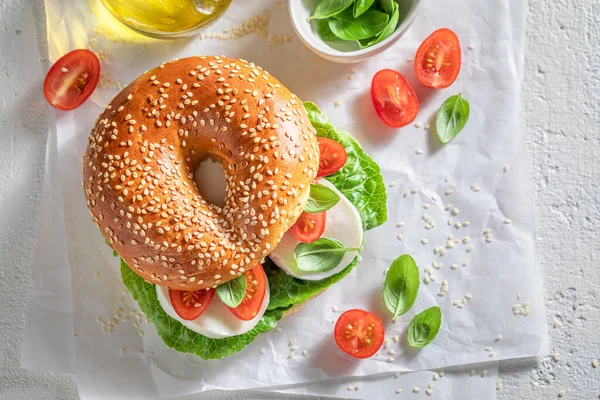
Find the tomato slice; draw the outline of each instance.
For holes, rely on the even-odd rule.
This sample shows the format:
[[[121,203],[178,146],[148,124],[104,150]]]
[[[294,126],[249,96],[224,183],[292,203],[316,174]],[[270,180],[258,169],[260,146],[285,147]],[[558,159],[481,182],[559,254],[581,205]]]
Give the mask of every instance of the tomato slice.
[[[345,312],[339,317],[335,325],[334,332],[334,336],[336,343],[341,350],[350,355],[356,358],[368,358],[375,354],[384,342],[384,327],[380,319],[375,315],[369,312],[358,309],[353,309]]]
[[[339,170],[345,165],[347,158],[347,153],[344,147],[337,141],[327,138],[319,137],[318,140],[320,151],[319,169],[317,173],[317,177],[332,175]]]
[[[371,96],[374,107],[381,120],[387,125],[394,128],[398,128],[406,125],[415,120],[419,109],[419,103],[415,92],[402,75],[394,70],[385,69],[378,72],[373,78],[371,88]]]
[[[235,308],[229,308],[230,310],[238,319],[246,321],[251,320],[256,317],[256,316],[260,310],[265,297],[267,285],[267,277],[261,264],[259,264],[245,273],[246,285],[246,293],[240,304]]]
[[[100,76],[100,63],[98,57],[91,51],[84,49],[78,49],[68,53],[55,62],[48,72],[45,79],[43,87],[44,94],[48,102],[56,108],[63,110],[71,110],[78,107],[87,100],[97,86]]]
[[[461,65],[461,52],[459,39],[453,31],[444,28],[433,32],[430,36],[425,39],[418,49],[414,62],[414,67],[417,77],[422,84],[431,88],[445,88],[451,85],[456,79],[460,71]]]
[[[311,243],[320,238],[324,231],[326,222],[326,211],[318,213],[311,213],[303,212],[295,223],[290,229],[291,233],[300,241],[304,243]]]
[[[193,291],[182,291],[169,289],[169,297],[174,309],[178,316],[185,320],[194,320],[200,316],[207,308],[215,294],[215,290],[211,288],[208,290],[204,289]]]

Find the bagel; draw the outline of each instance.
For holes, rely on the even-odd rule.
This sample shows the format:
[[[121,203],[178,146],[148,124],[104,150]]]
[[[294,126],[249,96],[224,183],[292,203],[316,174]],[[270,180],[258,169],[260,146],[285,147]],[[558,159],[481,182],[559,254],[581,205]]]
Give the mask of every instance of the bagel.
[[[319,148],[314,130],[299,99],[267,72],[247,61],[217,56],[200,56],[171,61],[141,75],[114,98],[97,120],[91,132],[83,159],[83,188],[92,218],[110,245],[138,275],[150,283],[179,290],[197,290],[213,287],[235,278],[256,265],[273,250],[301,213],[319,166]],[[196,165],[209,157],[217,160],[223,166],[227,183],[227,196],[224,207],[220,207],[206,200],[193,180]]]

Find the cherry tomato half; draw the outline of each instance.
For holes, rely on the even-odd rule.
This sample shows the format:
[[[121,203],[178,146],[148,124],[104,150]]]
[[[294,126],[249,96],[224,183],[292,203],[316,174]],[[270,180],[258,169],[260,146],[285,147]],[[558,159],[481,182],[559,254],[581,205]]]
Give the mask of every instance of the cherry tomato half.
[[[68,53],[55,62],[48,72],[45,79],[43,87],[44,94],[48,102],[56,108],[63,110],[71,110],[78,107],[87,100],[97,86],[100,76],[100,63],[96,55],[91,51],[84,49],[78,49]]]
[[[344,147],[337,141],[319,136],[318,141],[320,152],[319,169],[317,173],[317,177],[332,175],[339,170],[345,165],[347,158],[347,153]]]
[[[205,311],[215,294],[215,289],[210,289],[208,290],[204,289],[193,291],[182,291],[169,289],[169,297],[174,309],[178,316],[185,320],[194,320],[200,316]]]
[[[394,128],[398,128],[406,125],[415,120],[419,109],[419,103],[416,94],[403,76],[397,72],[389,69],[385,69],[378,72],[373,78],[371,88],[371,96],[374,107],[381,120],[387,125]]]
[[[358,309],[353,309],[345,312],[339,317],[335,325],[334,332],[334,336],[336,343],[341,350],[350,355],[356,358],[368,358],[375,354],[384,342],[384,327],[380,319],[375,315],[369,312]]]
[[[246,293],[240,304],[235,308],[229,308],[230,310],[238,319],[246,321],[253,320],[260,310],[265,297],[267,285],[267,277],[261,264],[259,264],[245,273],[246,285]]]
[[[431,88],[445,88],[451,85],[456,79],[460,71],[461,65],[461,52],[459,40],[456,34],[452,31],[448,29],[439,29],[426,38],[420,46],[416,54],[414,62],[414,67],[416,75],[420,82],[424,85]]]
[[[326,211],[318,213],[311,213],[303,212],[295,223],[290,229],[291,233],[300,241],[304,243],[311,243],[320,238],[324,231],[326,222]]]

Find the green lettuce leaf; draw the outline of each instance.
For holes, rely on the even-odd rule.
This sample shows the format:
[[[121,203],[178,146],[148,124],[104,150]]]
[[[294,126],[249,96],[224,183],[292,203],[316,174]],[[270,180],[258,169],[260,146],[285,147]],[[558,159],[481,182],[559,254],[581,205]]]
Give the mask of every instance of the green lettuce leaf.
[[[154,285],[145,281],[140,276],[133,272],[125,262],[121,259],[121,275],[125,285],[139,305],[142,312],[149,318],[156,328],[157,332],[166,345],[180,352],[195,354],[204,359],[217,359],[225,357],[239,351],[254,340],[258,334],[266,332],[274,328],[285,312],[285,308],[266,311],[261,319],[254,329],[242,335],[220,339],[211,339],[192,331],[176,320],[167,315],[160,305],[156,294],[156,290]]]
[[[204,359],[217,359],[225,357],[241,350],[255,339],[257,335],[273,329],[286,311],[294,305],[309,299],[336,283],[351,272],[358,262],[357,256],[348,267],[336,274],[320,281],[306,281],[289,276],[267,258],[264,267],[270,285],[270,301],[267,310],[255,328],[245,334],[223,339],[211,339],[190,330],[166,314],[160,305],[153,285],[145,281],[131,270],[122,259],[121,263],[121,273],[124,284],[138,303],[142,312],[153,322],[159,335],[167,345],[181,352],[195,354]],[[326,137],[337,141],[343,145],[348,154],[348,159],[344,167],[335,174],[326,178],[347,198],[355,205],[361,218],[363,229],[368,230],[384,223],[387,217],[385,188],[379,167],[364,151],[358,142],[346,132],[334,127],[327,116],[322,113],[314,103],[306,102],[304,105],[312,124],[320,137]]]
[[[386,190],[379,167],[365,152],[357,141],[348,133],[333,126],[329,118],[321,112],[313,102],[303,102],[311,123],[317,132],[317,136],[329,138],[337,141],[343,145],[348,154],[348,158],[343,168],[333,175],[326,177],[358,210],[363,224],[363,229],[367,231],[384,223],[387,219]]]

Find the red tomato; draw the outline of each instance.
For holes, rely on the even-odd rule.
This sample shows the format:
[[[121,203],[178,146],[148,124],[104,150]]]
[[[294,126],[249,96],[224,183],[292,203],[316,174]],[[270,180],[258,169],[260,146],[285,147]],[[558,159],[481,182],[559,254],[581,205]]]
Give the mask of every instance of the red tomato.
[[[178,316],[185,320],[194,320],[200,316],[205,311],[212,299],[215,293],[214,289],[207,290],[203,289],[194,291],[182,291],[169,289],[169,297],[174,309]]]
[[[45,79],[43,87],[44,94],[48,102],[55,107],[62,110],[71,110],[80,106],[91,94],[97,86],[100,76],[100,63],[97,57],[93,52],[83,49],[78,49],[68,53],[55,62],[48,72]]]
[[[347,158],[347,154],[345,148],[338,142],[331,139],[319,137],[318,140],[320,151],[319,169],[317,173],[317,177],[332,175],[339,170],[345,165]]]
[[[241,303],[235,308],[229,308],[230,310],[238,319],[246,321],[251,320],[257,315],[260,310],[265,297],[267,285],[267,277],[261,264],[259,264],[245,273],[246,285],[246,293]]]
[[[324,231],[326,222],[326,211],[318,213],[311,213],[303,212],[295,223],[290,229],[291,233],[300,241],[304,243],[311,243],[320,238]]]
[[[387,125],[394,128],[398,128],[406,125],[415,120],[419,109],[419,103],[415,93],[403,76],[397,72],[389,69],[385,69],[378,72],[374,77],[372,81],[371,92],[371,96],[374,107],[381,120]]]
[[[384,340],[384,327],[380,319],[375,315],[369,312],[358,309],[353,309],[345,312],[339,317],[335,325],[334,332],[335,341],[339,348],[346,353],[356,358],[368,358],[375,354],[381,346]]]
[[[414,62],[414,67],[417,77],[422,84],[431,88],[445,88],[451,85],[456,79],[459,73],[461,66],[461,52],[459,40],[456,34],[452,31],[448,29],[441,29],[434,32],[422,42],[418,50]]]

